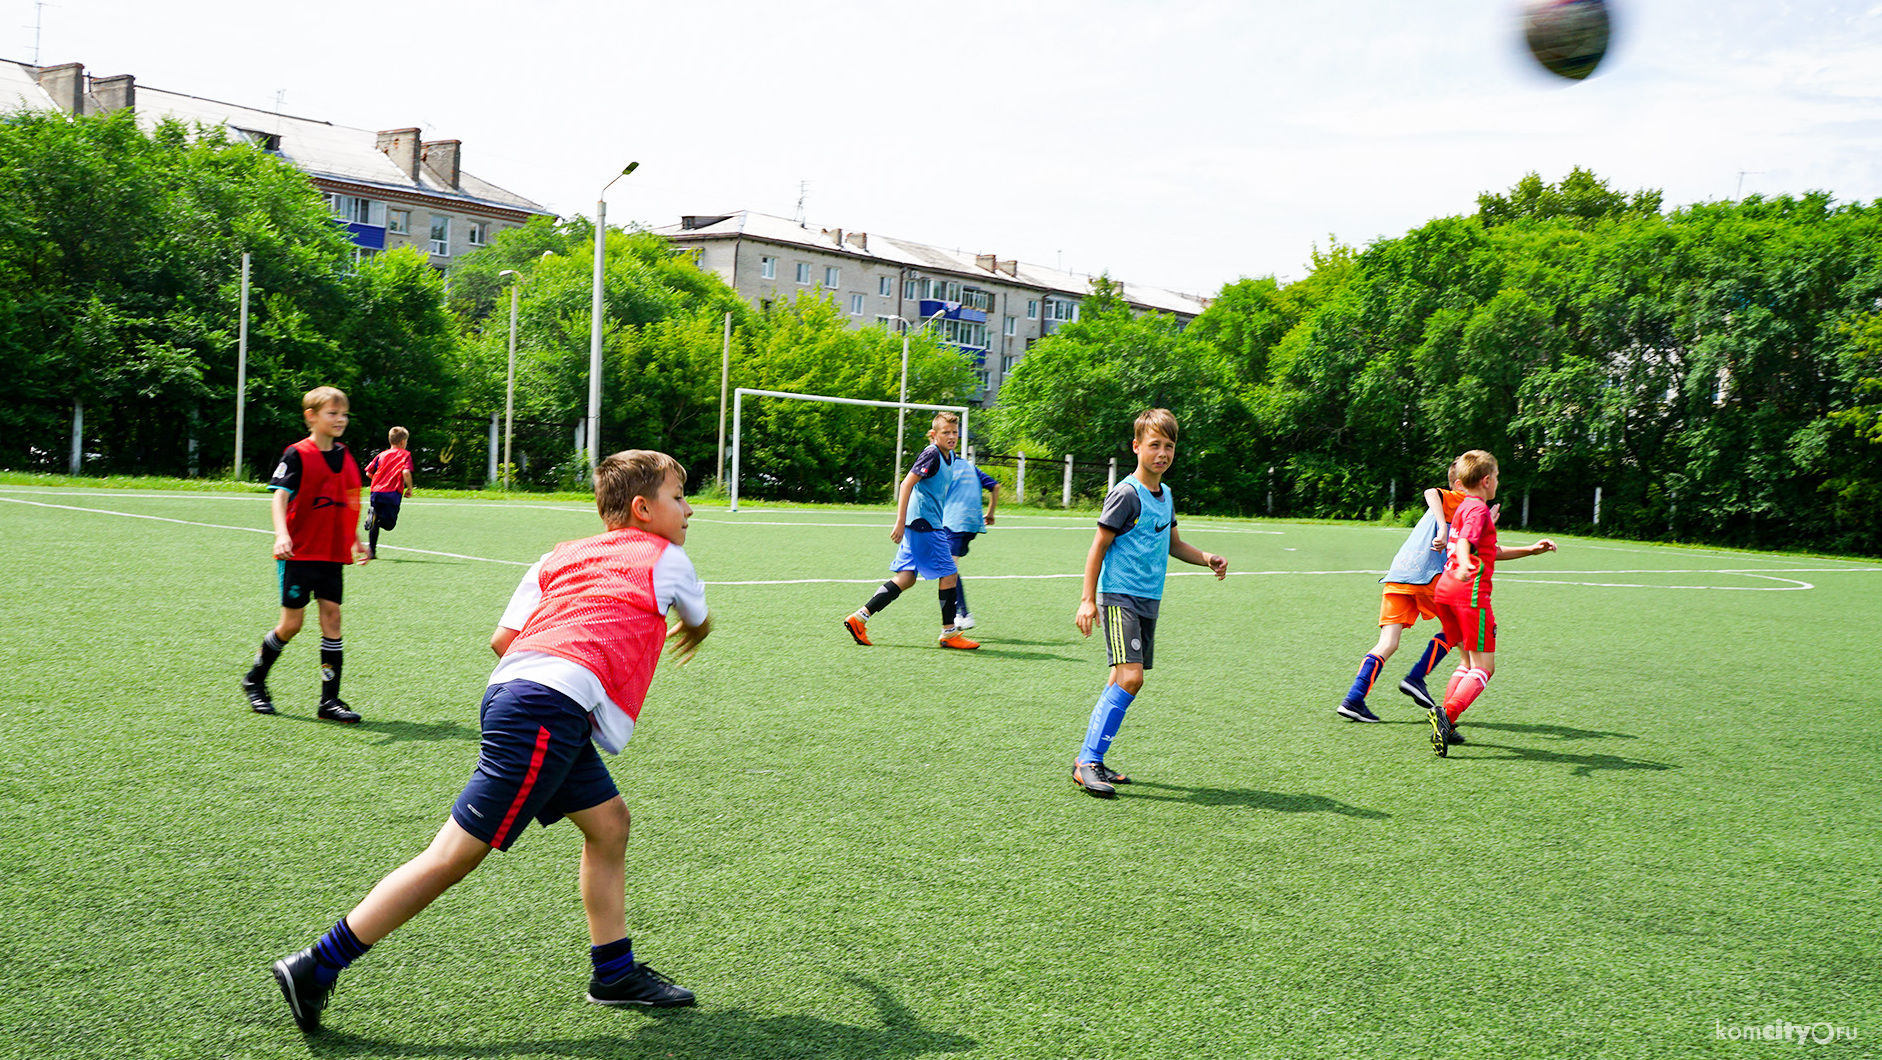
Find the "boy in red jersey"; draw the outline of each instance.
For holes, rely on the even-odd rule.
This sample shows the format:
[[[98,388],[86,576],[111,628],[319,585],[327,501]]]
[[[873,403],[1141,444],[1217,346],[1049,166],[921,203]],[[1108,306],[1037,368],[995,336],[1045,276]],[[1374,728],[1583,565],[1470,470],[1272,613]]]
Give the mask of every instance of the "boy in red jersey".
[[[1556,545],[1546,538],[1526,546],[1505,549],[1497,544],[1496,510],[1491,507],[1500,482],[1497,460],[1487,451],[1473,450],[1460,456],[1454,466],[1455,479],[1466,495],[1451,520],[1446,568],[1439,580],[1433,603],[1447,640],[1460,650],[1461,662],[1448,685],[1443,703],[1430,711],[1434,752],[1447,757],[1449,744],[1464,742],[1455,727],[1458,718],[1484,690],[1495,669],[1496,622],[1491,603],[1492,577],[1497,560],[1522,558],[1556,550]]]
[[[691,510],[684,498],[684,469],[666,453],[634,450],[612,454],[595,469],[596,500],[607,532],[559,545],[525,573],[491,639],[499,658],[480,708],[482,738],[478,766],[427,850],[392,872],[313,946],[275,962],[271,969],[300,1028],[315,1032],[334,982],[345,967],[475,869],[492,850],[508,850],[532,818],[547,825],[565,816],[584,834],[579,883],[592,943],[588,1001],[605,1005],[675,1006],[693,1004],[694,994],[635,960],[626,930],[624,857],[630,815],[594,745],[617,754],[633,732],[663,642],[670,639],[680,663],[688,661],[711,630],[702,587],[683,546]],[[666,614],[676,607],[681,622],[669,635]]]
[[[349,451],[338,439],[349,422],[349,402],[344,392],[326,385],[307,392],[303,399],[303,414],[311,436],[286,449],[270,480],[272,520],[282,609],[277,626],[264,637],[261,649],[239,686],[254,713],[276,714],[265,680],[285,646],[301,631],[308,600],[317,599],[321,638],[320,661],[322,680],[318,718],[356,724],[361,718],[340,697],[343,651],[341,612],[344,565],[370,559],[357,537],[361,472]]]
[[[389,448],[374,456],[364,470],[371,479],[371,485],[366,526],[369,533],[368,556],[376,560],[376,543],[381,530],[390,531],[396,528],[402,499],[411,495],[414,486],[412,457],[407,448],[409,432],[401,426],[394,426],[388,432]]]

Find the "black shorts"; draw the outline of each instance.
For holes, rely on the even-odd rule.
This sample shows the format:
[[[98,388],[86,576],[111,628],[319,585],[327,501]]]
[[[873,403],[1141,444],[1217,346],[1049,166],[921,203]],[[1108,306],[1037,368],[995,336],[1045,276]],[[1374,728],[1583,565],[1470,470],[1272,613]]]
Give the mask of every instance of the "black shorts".
[[[308,561],[288,559],[277,561],[280,584],[281,607],[293,610],[303,609],[315,597],[341,606],[343,598],[343,563],[329,561]]]
[[[374,526],[381,531],[392,531],[396,526],[402,500],[402,493],[397,491],[371,492],[369,501],[372,512]]]
[[[619,794],[591,739],[589,713],[561,692],[523,679],[488,686],[480,711],[481,743],[477,768],[453,807],[452,818],[469,834],[499,850],[508,850],[533,818],[546,826],[566,815],[601,805]]]
[[[1109,604],[1100,606],[1099,615],[1106,642],[1109,665],[1140,664],[1146,670],[1152,669],[1156,618],[1145,616],[1128,607]]]
[[[978,532],[960,532],[950,531],[950,552],[955,557],[963,557],[968,554],[972,541],[978,536]]]

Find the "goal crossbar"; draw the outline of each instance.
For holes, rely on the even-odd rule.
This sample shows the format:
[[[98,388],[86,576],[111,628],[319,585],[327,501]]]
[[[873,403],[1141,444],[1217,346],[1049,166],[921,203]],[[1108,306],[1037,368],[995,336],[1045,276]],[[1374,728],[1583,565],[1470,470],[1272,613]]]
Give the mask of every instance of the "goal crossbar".
[[[957,412],[961,418],[961,436],[966,438],[969,410],[966,406],[872,400],[738,387],[734,392],[733,426],[731,460],[731,473],[729,483],[729,510],[737,513],[738,507],[742,435],[742,404],[745,396],[763,397],[876,407]]]

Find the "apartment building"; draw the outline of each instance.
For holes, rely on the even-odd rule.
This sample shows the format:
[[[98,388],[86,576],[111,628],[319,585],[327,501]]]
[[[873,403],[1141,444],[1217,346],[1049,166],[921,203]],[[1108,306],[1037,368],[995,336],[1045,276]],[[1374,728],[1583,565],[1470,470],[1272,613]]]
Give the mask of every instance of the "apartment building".
[[[705,269],[716,273],[758,308],[793,299],[800,292],[820,292],[834,299],[855,326],[918,326],[925,323],[975,359],[981,405],[993,403],[1000,387],[1034,343],[1077,317],[1080,303],[1090,290],[1091,277],[987,254],[971,254],[863,232],[809,226],[784,218],[743,210],[739,213],[685,216],[677,225],[655,229]],[[1166,312],[1185,324],[1206,308],[1207,300],[1197,296],[1120,280],[1124,299],[1138,312]]]
[[[0,111],[23,109],[59,110],[74,115],[134,110],[141,125],[153,126],[164,118],[225,130],[229,138],[243,140],[278,156],[308,175],[324,196],[338,223],[346,226],[357,259],[408,244],[427,254],[433,267],[447,272],[456,259],[489,243],[502,229],[524,225],[533,216],[555,216],[540,205],[464,171],[460,140],[423,140],[418,127],[369,131],[138,85],[132,75],[90,76],[79,63],[42,67],[0,60]]]

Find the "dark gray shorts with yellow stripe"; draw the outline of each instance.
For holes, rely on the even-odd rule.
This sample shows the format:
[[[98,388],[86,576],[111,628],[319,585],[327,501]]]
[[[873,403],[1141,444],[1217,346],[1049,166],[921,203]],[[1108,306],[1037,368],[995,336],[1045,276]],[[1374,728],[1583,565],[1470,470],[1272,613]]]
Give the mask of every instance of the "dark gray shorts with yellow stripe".
[[[1102,604],[1099,609],[1099,617],[1106,644],[1109,665],[1138,664],[1148,671],[1153,666],[1154,638],[1157,619],[1153,616],[1146,616],[1129,607],[1115,604]]]

